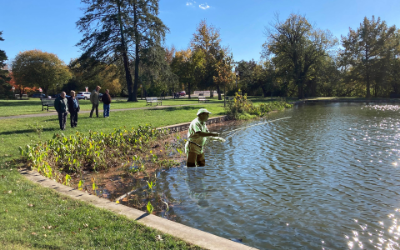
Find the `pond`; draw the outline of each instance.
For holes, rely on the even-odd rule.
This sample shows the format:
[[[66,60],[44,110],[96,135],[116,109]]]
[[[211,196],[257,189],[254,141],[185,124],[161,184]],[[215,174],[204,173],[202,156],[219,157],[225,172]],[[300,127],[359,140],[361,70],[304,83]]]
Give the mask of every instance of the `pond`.
[[[158,173],[156,191],[165,193],[165,199],[171,203],[169,213],[171,218],[180,223],[261,249],[399,249],[400,225],[400,107],[395,105],[343,103],[324,104],[319,104],[298,106],[280,113],[271,114],[266,120],[275,122],[252,126],[264,121],[254,121],[239,125],[246,128],[241,130],[233,131],[237,126],[218,128],[224,137],[229,137],[225,143],[215,142],[209,144],[206,150],[206,166],[202,168],[191,168],[181,167]]]

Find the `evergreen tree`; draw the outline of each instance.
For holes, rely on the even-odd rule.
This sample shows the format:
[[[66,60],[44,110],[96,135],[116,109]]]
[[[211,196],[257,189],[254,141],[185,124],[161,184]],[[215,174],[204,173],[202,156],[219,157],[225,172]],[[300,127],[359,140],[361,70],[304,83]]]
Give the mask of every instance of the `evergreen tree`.
[[[85,51],[81,58],[93,57],[104,62],[109,63],[116,62],[118,58],[122,58],[123,62],[128,93],[128,101],[137,101],[137,91],[139,83],[139,67],[143,50],[144,49],[159,45],[164,38],[167,28],[157,16],[159,12],[159,0],[80,0],[87,5],[85,16],[80,19],[77,24],[81,32],[84,32],[84,37],[78,44]],[[133,83],[130,64],[134,60],[134,81]]]

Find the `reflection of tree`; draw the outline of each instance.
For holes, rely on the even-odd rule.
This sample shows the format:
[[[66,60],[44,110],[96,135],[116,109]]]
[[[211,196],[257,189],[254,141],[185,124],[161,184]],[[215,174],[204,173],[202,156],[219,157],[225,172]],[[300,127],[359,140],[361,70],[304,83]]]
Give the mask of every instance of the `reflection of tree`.
[[[186,184],[188,185],[189,189],[189,197],[194,201],[201,207],[208,207],[209,205],[206,199],[207,193],[203,183],[203,179],[205,176],[205,168],[203,167],[197,167],[193,168],[189,167],[188,169],[187,167],[187,173],[188,177],[186,180]]]

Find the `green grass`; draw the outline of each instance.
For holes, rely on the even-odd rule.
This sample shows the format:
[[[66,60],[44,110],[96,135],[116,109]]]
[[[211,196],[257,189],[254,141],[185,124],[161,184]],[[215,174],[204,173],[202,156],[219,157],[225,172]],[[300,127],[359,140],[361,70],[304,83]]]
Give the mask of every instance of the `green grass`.
[[[47,110],[42,111],[42,108],[40,99],[32,98],[28,100],[0,100],[0,117],[1,117],[30,114],[36,114],[47,113]],[[146,107],[146,100],[140,100],[137,102],[128,102],[125,100],[119,99],[115,99],[111,104],[111,110],[116,109],[135,108]],[[197,104],[199,99],[195,98],[190,99],[184,98],[179,99],[172,99],[162,100],[163,106],[185,105],[190,104]],[[81,111],[91,110],[92,105],[89,100],[80,100]],[[211,99],[211,103],[223,103],[223,101],[220,101],[216,98]],[[102,105],[100,102],[100,107],[102,110]],[[54,108],[50,108],[49,110],[54,110]]]
[[[11,170],[7,165],[0,166],[0,223],[1,227],[0,238],[1,249],[145,249],[198,249],[197,247],[191,246],[184,242],[141,225],[136,222],[110,212],[59,194],[51,189],[44,188],[23,178],[15,168]],[[156,241],[156,235],[161,235],[163,242]]]

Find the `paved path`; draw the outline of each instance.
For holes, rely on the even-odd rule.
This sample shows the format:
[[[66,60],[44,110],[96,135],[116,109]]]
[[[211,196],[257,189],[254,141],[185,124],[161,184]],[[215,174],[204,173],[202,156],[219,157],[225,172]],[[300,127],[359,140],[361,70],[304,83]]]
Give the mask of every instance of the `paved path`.
[[[188,104],[182,105],[162,106],[158,106],[142,107],[136,108],[116,109],[111,109],[111,112],[126,111],[136,110],[145,109],[162,109],[174,107],[194,106],[199,105],[205,105],[202,103],[198,103],[200,104]],[[29,118],[38,117],[44,117],[57,115],[57,111],[52,110],[45,113],[38,114],[34,114],[22,115],[12,116],[0,117],[0,120],[11,119]],[[90,111],[80,111],[79,114],[88,113],[90,113]],[[99,114],[102,114],[103,110],[99,108]]]

